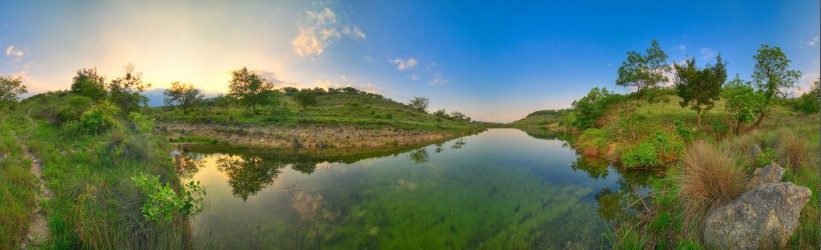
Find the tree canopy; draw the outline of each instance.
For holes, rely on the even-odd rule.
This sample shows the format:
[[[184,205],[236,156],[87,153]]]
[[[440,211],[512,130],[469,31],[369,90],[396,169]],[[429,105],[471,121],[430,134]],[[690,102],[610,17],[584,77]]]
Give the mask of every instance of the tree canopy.
[[[18,95],[27,93],[27,89],[25,85],[23,85],[20,77],[14,77],[8,76],[8,77],[0,75],[0,106],[6,105],[18,102]]]
[[[787,95],[787,89],[794,87],[801,75],[800,71],[789,69],[791,60],[787,58],[779,46],[771,47],[768,45],[764,44],[757,50],[757,54],[753,56],[756,62],[755,68],[752,77],[754,86],[763,93],[764,101],[764,110],[759,115],[758,119],[753,126],[758,126],[764,118],[769,112],[769,107],[773,104],[773,100],[778,97]]]
[[[427,113],[427,109],[429,105],[429,99],[428,99],[424,97],[419,97],[417,96],[410,100],[409,106],[421,112]]]
[[[668,57],[660,47],[657,41],[653,40],[651,43],[651,47],[646,50],[646,54],[642,54],[638,52],[632,51],[627,52],[628,57],[622,64],[618,70],[618,78],[615,83],[620,86],[636,88],[637,94],[642,95],[646,90],[654,88],[661,82],[665,82],[669,80],[663,73],[671,71],[671,68],[666,61]]]
[[[97,101],[105,99],[107,94],[105,83],[105,79],[102,75],[98,74],[96,67],[92,68],[84,68],[77,71],[77,75],[73,79],[71,90],[73,93],[85,96]]]
[[[712,109],[714,106],[714,101],[719,99],[722,87],[727,78],[726,67],[726,62],[722,62],[720,54],[716,58],[716,65],[708,65],[702,69],[697,68],[695,58],[688,58],[684,64],[675,64],[676,74],[675,86],[678,94],[683,100],[679,103],[683,108],[688,106],[697,112],[697,125],[701,128],[701,115],[703,111]]]
[[[240,102],[250,107],[255,114],[257,113],[256,105],[260,105],[269,104],[276,101],[275,100],[274,86],[254,71],[248,70],[246,67],[232,72],[232,78],[229,83],[229,95],[233,96]]]
[[[191,83],[181,83],[178,81],[172,82],[171,87],[164,91],[164,101],[165,105],[169,106],[173,106],[175,105],[183,108],[185,112],[189,108],[202,102],[204,98],[204,94],[200,90],[195,88]]]
[[[294,99],[302,106],[303,106],[304,111],[305,109],[306,111],[308,106],[316,105],[317,103],[317,93],[315,90],[309,89],[302,89],[294,94]]]
[[[112,81],[109,85],[111,100],[120,107],[122,111],[128,113],[141,104],[139,103],[146,104],[148,99],[140,93],[151,87],[151,83],[144,83],[142,80],[142,72],[135,72],[133,63],[129,63],[124,67],[125,75]]]

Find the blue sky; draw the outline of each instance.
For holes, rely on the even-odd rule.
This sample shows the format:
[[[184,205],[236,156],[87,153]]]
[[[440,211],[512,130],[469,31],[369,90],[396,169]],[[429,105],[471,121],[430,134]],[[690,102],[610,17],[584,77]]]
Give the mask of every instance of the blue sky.
[[[750,1],[624,2],[562,1],[513,4],[487,1],[252,1],[232,2],[210,1],[142,1],[138,2],[40,1],[4,2],[0,14],[0,74],[22,76],[32,93],[69,88],[71,79],[77,69],[96,66],[109,80],[121,75],[123,65],[131,61],[157,89],[166,87],[173,81],[191,82],[209,92],[225,92],[230,70],[245,66],[257,70],[280,86],[313,87],[333,87],[350,86],[382,94],[397,101],[406,102],[415,95],[431,98],[431,108],[462,111],[477,120],[506,122],[520,118],[535,110],[567,107],[594,86],[624,92],[628,90],[614,85],[617,68],[630,50],[644,51],[655,38],[674,63],[693,55],[702,66],[719,53],[729,62],[728,73],[750,78],[754,64],[752,57],[761,44],[779,45],[793,62],[792,67],[804,73],[801,85],[819,76],[819,0],[808,1]]]

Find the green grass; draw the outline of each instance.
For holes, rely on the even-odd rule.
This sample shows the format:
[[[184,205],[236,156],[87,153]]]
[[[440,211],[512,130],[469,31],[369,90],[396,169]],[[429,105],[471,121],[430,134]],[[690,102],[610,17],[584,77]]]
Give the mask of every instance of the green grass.
[[[194,108],[185,113],[182,109],[160,107],[151,109],[150,113],[163,122],[219,123],[230,124],[265,125],[274,124],[286,127],[308,124],[325,125],[355,125],[362,128],[376,128],[387,126],[405,129],[438,130],[463,130],[479,126],[468,122],[439,118],[431,114],[420,112],[411,108],[404,104],[387,99],[378,98],[372,95],[344,93],[322,95],[317,97],[318,102],[316,106],[310,106],[305,110],[288,96],[280,96],[280,105],[258,107],[259,114],[252,114],[248,108],[237,106],[205,106]]]
[[[5,113],[0,132],[1,137],[0,152],[8,152],[12,157],[2,160],[0,179],[0,194],[5,201],[7,192],[15,202],[1,202],[0,211],[7,212],[11,217],[4,214],[0,228],[3,241],[1,249],[18,244],[21,231],[26,229],[28,218],[24,213],[31,210],[33,201],[34,179],[23,167],[12,168],[10,162],[22,161],[20,149],[7,135],[14,131],[40,160],[46,185],[56,195],[42,206],[47,214],[50,237],[45,248],[70,249],[82,248],[99,249],[134,248],[139,249],[178,249],[191,247],[190,226],[185,216],[176,216],[172,223],[154,223],[145,219],[140,210],[147,196],[128,178],[142,173],[160,176],[163,182],[171,183],[176,189],[180,188],[179,179],[168,152],[170,148],[163,138],[134,132],[126,125],[100,135],[90,135],[79,133],[66,123],[58,124],[48,118],[51,107],[65,105],[72,95],[51,93],[40,95],[24,100],[16,111]],[[17,166],[29,166],[26,162]]]
[[[0,116],[0,159],[0,249],[18,249],[29,226],[29,216],[35,207],[37,179],[29,171],[31,160],[25,158],[23,150],[10,129],[22,125],[14,123],[15,119],[8,119],[8,115],[3,112]]]

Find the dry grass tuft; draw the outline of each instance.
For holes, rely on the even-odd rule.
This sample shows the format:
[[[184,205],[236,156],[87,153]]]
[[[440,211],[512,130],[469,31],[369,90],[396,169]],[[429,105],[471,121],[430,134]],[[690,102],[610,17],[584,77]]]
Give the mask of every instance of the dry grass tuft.
[[[702,140],[693,144],[685,150],[681,168],[676,179],[680,188],[677,193],[679,200],[684,201],[681,205],[687,217],[685,221],[690,229],[699,229],[702,225],[703,219],[709,210],[725,204],[731,201],[743,192],[748,179],[744,170],[726,151],[710,145]]]
[[[780,136],[778,143],[779,154],[787,166],[791,168],[794,172],[798,170],[799,167],[806,163],[809,159],[810,146],[808,142],[805,138],[801,138],[797,133],[791,130],[788,130]]]

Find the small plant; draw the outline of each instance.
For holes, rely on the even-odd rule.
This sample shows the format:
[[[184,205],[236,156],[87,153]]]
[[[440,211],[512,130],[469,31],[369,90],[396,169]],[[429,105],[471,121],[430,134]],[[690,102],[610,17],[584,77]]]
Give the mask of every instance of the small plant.
[[[154,120],[147,116],[136,112],[131,112],[128,116],[130,120],[136,131],[138,131],[142,133],[149,133],[153,131],[154,127]]]
[[[642,167],[655,167],[660,166],[674,162],[679,158],[684,148],[684,143],[678,136],[660,131],[642,141],[634,147],[627,150],[622,154],[622,162],[624,166],[629,168]]]
[[[141,174],[130,179],[148,195],[148,199],[141,209],[145,218],[151,221],[163,222],[167,222],[171,220],[175,214],[193,215],[201,212],[203,208],[203,197],[205,194],[205,188],[201,186],[199,182],[192,181],[185,184],[185,188],[181,189],[180,194],[175,193],[169,184],[161,184],[158,176],[153,176]]]
[[[112,128],[119,126],[119,124],[113,116],[120,111],[118,108],[108,102],[103,102],[86,111],[81,115],[79,128],[83,131],[90,134],[101,134]]]
[[[795,171],[803,164],[808,161],[807,152],[811,150],[808,141],[801,137],[793,131],[788,131],[780,137],[778,142],[779,150],[779,155],[786,161],[786,165],[790,167]]]

